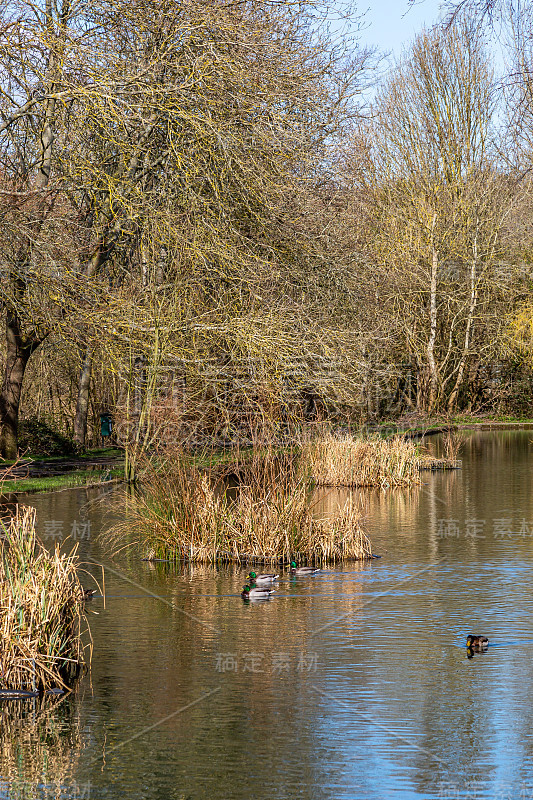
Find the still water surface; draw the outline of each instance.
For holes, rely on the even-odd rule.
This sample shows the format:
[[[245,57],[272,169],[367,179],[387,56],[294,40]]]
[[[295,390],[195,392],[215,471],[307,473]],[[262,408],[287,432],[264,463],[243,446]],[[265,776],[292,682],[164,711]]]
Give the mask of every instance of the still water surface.
[[[410,798],[533,798],[533,560],[532,431],[466,432],[462,471],[424,475],[425,485],[415,490],[367,493],[368,529],[378,560],[328,569],[308,579],[281,574],[278,591],[269,602],[244,604],[239,595],[247,571],[235,568],[178,568],[165,564],[149,565],[128,554],[111,558],[98,540],[106,503],[86,505],[95,495],[80,489],[26,498],[37,508],[40,533],[71,533],[73,524],[88,571],[101,580],[100,562],[105,565],[106,601],[95,597],[88,606],[94,649],[92,669],[76,694],[48,712],[30,705],[1,705],[0,798],[146,798],[150,800],[245,800],[250,797],[312,800]],[[469,632],[487,635],[491,643],[487,653],[468,659],[464,643]],[[327,493],[322,508],[343,501],[343,493]]]

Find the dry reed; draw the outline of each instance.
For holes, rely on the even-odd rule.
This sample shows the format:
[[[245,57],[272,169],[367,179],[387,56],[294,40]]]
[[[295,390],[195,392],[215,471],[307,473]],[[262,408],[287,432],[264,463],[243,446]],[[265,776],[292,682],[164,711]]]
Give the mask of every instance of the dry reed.
[[[458,434],[451,428],[448,428],[443,438],[445,457],[446,460],[453,461],[457,461],[462,444],[462,440]]]
[[[371,557],[371,545],[362,528],[362,511],[351,502],[326,519],[317,519],[313,511],[313,502],[307,480],[298,476],[298,465],[294,455],[277,453],[265,447],[245,459],[236,458],[231,464],[205,470],[192,466],[182,457],[173,458],[171,469],[152,469],[137,497],[124,497],[119,501],[123,518],[110,532],[115,548],[136,542],[140,544],[148,558],[169,558],[201,563],[212,563],[218,560],[270,562],[289,561],[294,558],[320,562]],[[228,476],[236,478],[239,485],[228,490]],[[131,530],[136,531],[136,539],[132,541]]]
[[[8,525],[2,524],[3,534],[0,543],[0,690],[36,690],[41,692],[58,687],[67,688],[85,663],[82,636],[87,627],[87,622],[83,609],[83,591],[77,575],[77,546],[70,555],[61,554],[58,546],[51,554],[35,536],[35,509],[20,507]]]
[[[303,445],[302,452],[302,460],[317,485],[328,486],[366,487],[377,486],[408,486],[420,483],[419,470],[424,456],[418,446],[412,441],[400,436],[382,440],[379,436],[364,438],[355,438],[349,435],[337,436],[332,433],[327,433],[314,440]]]

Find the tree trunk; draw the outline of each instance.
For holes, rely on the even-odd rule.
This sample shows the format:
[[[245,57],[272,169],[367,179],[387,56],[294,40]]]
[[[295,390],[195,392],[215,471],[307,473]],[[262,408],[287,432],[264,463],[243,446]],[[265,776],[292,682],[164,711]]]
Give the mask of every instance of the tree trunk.
[[[430,415],[435,408],[437,396],[438,382],[437,370],[434,351],[437,332],[437,279],[438,257],[435,247],[433,247],[432,252],[430,280],[430,333],[427,346],[427,352],[429,372],[429,380],[428,403],[427,411]]]
[[[25,338],[21,335],[19,319],[16,313],[8,312],[6,322],[6,363],[3,383],[0,395],[0,455],[7,459],[16,459],[18,454],[18,426],[20,402],[23,382],[26,366],[31,355],[46,337],[39,337],[34,333]]]
[[[85,447],[89,401],[89,395],[92,367],[92,351],[89,343],[84,349],[80,345],[80,355],[82,362],[79,380],[73,436],[75,442],[81,448]],[[93,278],[112,253],[114,245],[107,241],[107,228],[100,232],[98,244],[92,257],[85,265],[84,274],[89,278]]]
[[[470,344],[472,337],[474,322],[474,317],[476,309],[478,296],[477,291],[477,246],[475,241],[470,271],[470,299],[463,350],[460,361],[456,380],[448,402],[448,412],[452,413],[455,407],[460,387],[462,383],[467,360],[470,354]]]
[[[78,390],[76,410],[74,425],[74,441],[83,449],[85,444],[87,429],[87,422],[89,402],[89,393],[91,377],[92,363],[92,355],[89,347],[87,347],[84,353],[78,386]]]

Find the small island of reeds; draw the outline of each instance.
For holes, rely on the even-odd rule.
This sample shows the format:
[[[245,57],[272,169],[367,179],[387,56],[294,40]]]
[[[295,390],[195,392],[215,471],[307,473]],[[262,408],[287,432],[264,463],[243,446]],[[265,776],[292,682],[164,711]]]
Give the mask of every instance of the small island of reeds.
[[[336,435],[332,433],[326,433],[304,445],[303,457],[316,484],[321,486],[354,487],[395,486],[407,486],[419,483],[420,450],[414,442],[400,437],[385,439],[375,436],[363,438],[350,435]]]
[[[60,553],[58,545],[52,553],[38,540],[35,530],[35,509],[20,507],[8,524],[2,522],[2,535],[0,539],[0,692],[43,692],[54,689],[69,689],[85,664],[85,650],[82,639],[88,625],[83,609],[83,589],[79,581],[76,548],[68,555]]]
[[[316,512],[316,500],[306,474],[301,472],[301,459],[293,452],[277,451],[268,446],[236,455],[231,460],[205,467],[194,465],[184,453],[175,454],[162,465],[149,465],[139,492],[133,497],[123,497],[118,501],[123,519],[110,531],[115,547],[136,542],[147,559],[171,559],[201,563],[224,561],[251,563],[286,563],[294,559],[306,563],[321,563],[372,557],[371,544],[363,529],[363,510],[351,499],[323,519]]]
[[[310,439],[294,441],[287,447],[274,440],[257,441],[249,448],[224,454],[206,453],[201,458],[168,445],[154,457],[145,460],[139,488],[135,494],[121,493],[116,506],[121,519],[109,532],[114,550],[137,544],[146,560],[174,560],[204,563],[227,561],[250,563],[286,563],[295,559],[306,564],[372,558],[371,544],[363,529],[364,514],[361,504],[351,497],[325,516],[318,514],[319,487],[407,487],[421,484],[420,469],[447,465],[447,459],[436,459],[411,439],[400,436],[384,439],[377,435],[361,437],[327,431]]]
[[[348,434],[337,435],[332,432],[327,432],[305,444],[302,453],[302,458],[307,464],[314,481],[318,486],[345,487],[406,487],[420,484],[420,470],[428,470],[457,468],[459,463],[456,458],[435,458],[416,442],[403,436],[396,436],[386,439],[376,435],[365,437],[359,437]]]

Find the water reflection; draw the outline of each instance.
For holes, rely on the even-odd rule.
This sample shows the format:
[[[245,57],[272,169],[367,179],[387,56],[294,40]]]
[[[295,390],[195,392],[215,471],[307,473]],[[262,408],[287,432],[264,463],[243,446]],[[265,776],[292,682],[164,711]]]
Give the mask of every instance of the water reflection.
[[[21,699],[4,701],[0,707],[0,722],[2,741],[2,770],[0,782],[0,796],[27,800],[45,797],[72,797],[81,793],[76,777],[80,756],[85,744],[80,722],[79,712],[70,697],[56,697],[46,696],[42,698]]]
[[[46,757],[46,780],[57,777],[67,798],[89,785],[91,798],[248,798],[253,795],[292,798],[481,798],[533,796],[533,669],[530,654],[533,638],[532,603],[533,529],[531,432],[500,431],[463,434],[462,471],[424,474],[424,485],[414,490],[355,493],[364,506],[374,550],[384,556],[378,561],[348,564],[307,577],[281,575],[278,590],[269,602],[244,604],[239,595],[250,568],[186,566],[141,562],[133,552],[110,558],[98,538],[106,502],[86,504],[95,494],[79,490],[29,498],[37,508],[41,532],[56,530],[51,522],[62,522],[65,535],[71,536],[73,521],[86,520],[90,534],[78,542],[87,569],[100,579],[99,563],[105,563],[106,603],[96,596],[88,607],[94,641],[93,669],[84,694],[67,699],[58,737],[23,714],[19,723],[2,725],[1,797],[15,796],[21,781],[35,788]],[[488,651],[469,659],[464,641],[471,630],[484,632],[491,641]],[[318,500],[317,514],[347,500],[348,492],[325,492]]]

